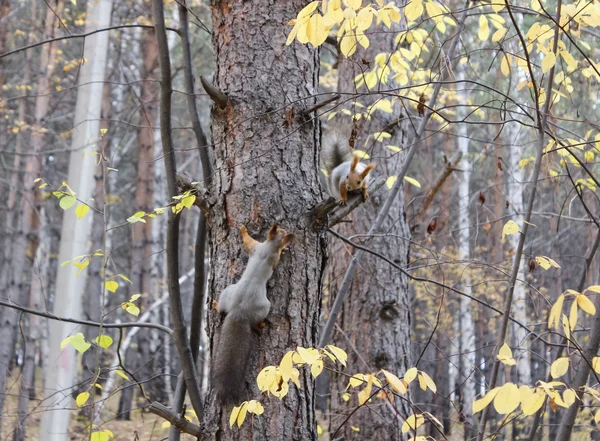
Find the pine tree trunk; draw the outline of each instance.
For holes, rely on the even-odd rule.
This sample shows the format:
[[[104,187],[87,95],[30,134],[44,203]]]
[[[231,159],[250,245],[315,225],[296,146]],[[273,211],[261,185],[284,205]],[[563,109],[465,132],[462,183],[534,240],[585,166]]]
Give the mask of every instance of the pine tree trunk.
[[[410,365],[410,300],[407,277],[375,256],[367,253],[362,260],[337,322],[342,332],[335,332],[333,339],[336,345],[347,350],[349,356],[347,374],[374,372],[385,369],[401,377]],[[341,398],[348,384],[348,377],[344,375],[332,380],[330,433],[332,437],[335,432],[347,440],[382,439],[403,440],[400,430],[402,421],[399,416],[406,417],[409,411],[403,401],[397,400],[392,404],[385,404],[385,400],[379,400],[376,405],[363,407],[344,423],[347,417],[358,405],[356,394],[347,402]],[[389,258],[402,267],[407,267],[410,234],[404,211],[403,189],[400,189],[397,201],[392,207],[381,228],[386,233],[385,237],[359,240],[364,245]],[[365,204],[353,212],[351,224],[340,224],[335,230],[346,236],[368,231],[387,195],[384,187]],[[350,258],[345,246],[336,244],[331,253],[329,296],[332,301],[337,293],[336,283],[340,282],[348,266]],[[361,71],[355,60],[343,60],[339,66],[339,92],[355,93],[354,79]],[[373,175],[386,177],[396,174],[404,160],[402,152],[389,155],[383,153],[387,157],[377,162]],[[391,51],[393,43],[391,39],[375,38],[367,50],[359,50],[355,58],[373,61],[376,54]],[[399,115],[398,111],[386,121],[376,118],[366,122],[355,145],[363,147],[368,134],[381,131]],[[386,143],[403,147],[405,134],[402,126],[396,126],[393,135]],[[367,107],[381,97],[371,96],[360,100]],[[352,426],[359,427],[360,431],[353,430]],[[378,157],[382,152],[376,150]]]
[[[211,279],[209,283],[209,295],[216,300],[225,287],[239,279],[247,260],[238,227],[245,223],[252,235],[263,240],[271,224],[276,221],[288,231],[296,234],[296,241],[282,258],[269,284],[268,295],[271,302],[268,327],[264,329],[250,361],[245,380],[251,389],[251,398],[260,398],[265,407],[265,414],[251,422],[247,420],[240,431],[228,428],[231,408],[220,409],[211,395],[207,418],[211,431],[217,431],[216,440],[234,440],[267,439],[272,441],[316,439],[314,383],[309,371],[301,369],[302,390],[291,385],[289,393],[282,401],[259,396],[256,386],[256,375],[265,366],[278,364],[285,353],[299,346],[316,347],[325,249],[324,237],[315,230],[307,213],[321,198],[318,171],[319,124],[315,120],[303,124],[293,121],[291,126],[286,127],[284,113],[293,105],[297,110],[314,105],[318,84],[318,51],[296,43],[286,48],[285,43],[290,28],[287,24],[306,3],[299,0],[257,0],[252,2],[216,2],[212,9],[213,37],[217,68],[214,84],[229,97],[231,104],[224,112],[214,109],[212,117],[215,169],[212,191],[216,198],[209,215],[210,230]],[[219,325],[218,315],[211,311],[208,324],[212,354],[214,354],[215,334]]]

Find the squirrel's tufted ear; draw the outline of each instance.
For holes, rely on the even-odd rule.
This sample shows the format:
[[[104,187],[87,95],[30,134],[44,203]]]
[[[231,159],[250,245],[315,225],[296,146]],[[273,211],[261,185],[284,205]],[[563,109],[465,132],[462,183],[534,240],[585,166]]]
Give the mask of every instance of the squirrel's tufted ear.
[[[255,248],[259,243],[259,242],[252,238],[248,233],[248,231],[245,225],[240,226],[240,230],[242,237],[244,247],[250,255],[251,254],[253,253]]]
[[[355,154],[352,155],[352,160],[350,169],[351,171],[355,171],[356,167],[360,160],[360,158]]]
[[[360,177],[364,179],[375,166],[377,164],[373,163],[369,163],[362,172]]]
[[[282,247],[285,247],[291,243],[295,241],[296,238],[294,234],[292,233],[286,233],[282,240]]]
[[[277,223],[274,223],[271,227],[268,233],[267,239],[270,241],[270,240],[274,240],[276,237],[279,229]]]

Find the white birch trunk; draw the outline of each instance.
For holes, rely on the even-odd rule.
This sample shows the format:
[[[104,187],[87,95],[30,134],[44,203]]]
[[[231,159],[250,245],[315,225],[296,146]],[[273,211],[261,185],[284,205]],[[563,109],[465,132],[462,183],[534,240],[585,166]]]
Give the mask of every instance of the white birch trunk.
[[[86,39],[84,57],[88,60],[82,67],[79,80],[81,85],[78,91],[72,143],[73,151],[70,156],[68,183],[77,193],[79,200],[87,201],[92,197],[95,157],[91,154],[95,149],[89,145],[90,140],[99,138],[99,122],[101,111],[103,85],[107,55],[109,33],[103,32],[92,35]],[[76,355],[74,349],[70,346],[61,351],[60,344],[63,339],[76,332],[77,325],[54,320],[50,325],[49,333],[50,357],[44,371],[45,400],[48,404],[41,421],[40,438],[49,441],[63,441],[67,439],[68,428],[72,404],[70,392],[76,379]],[[81,313],[81,300],[86,280],[86,271],[75,277],[76,268],[70,266],[58,267],[54,308],[55,314],[79,319]],[[62,227],[59,262],[63,262],[88,253],[92,215],[78,221],[73,210],[65,213]],[[112,0],[88,1],[86,32],[110,26]],[[87,336],[92,340],[94,336]]]

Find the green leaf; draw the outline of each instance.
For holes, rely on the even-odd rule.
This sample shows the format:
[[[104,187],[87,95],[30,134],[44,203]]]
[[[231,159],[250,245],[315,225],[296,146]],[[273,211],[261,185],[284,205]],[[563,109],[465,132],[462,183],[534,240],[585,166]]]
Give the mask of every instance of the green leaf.
[[[101,347],[105,349],[109,348],[113,342],[113,339],[109,336],[107,335],[98,336],[95,340],[97,344]]]
[[[82,354],[86,352],[91,346],[91,344],[85,340],[85,336],[81,333],[77,333],[76,335],[71,337],[70,342],[74,349],[78,351],[78,352]]]
[[[67,210],[71,207],[76,203],[76,198],[73,196],[64,196],[59,200],[59,205],[63,210]]]

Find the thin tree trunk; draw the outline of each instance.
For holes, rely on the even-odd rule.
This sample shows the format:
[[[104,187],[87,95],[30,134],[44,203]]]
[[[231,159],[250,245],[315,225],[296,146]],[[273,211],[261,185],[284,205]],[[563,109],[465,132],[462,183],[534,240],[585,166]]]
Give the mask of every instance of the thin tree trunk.
[[[268,296],[271,302],[268,327],[264,329],[249,364],[245,378],[252,391],[251,398],[259,399],[255,377],[263,366],[278,364],[285,353],[299,346],[316,347],[325,247],[323,235],[314,230],[307,213],[321,198],[318,170],[319,123],[315,121],[285,127],[283,112],[272,112],[292,104],[297,108],[308,108],[316,102],[311,97],[318,89],[318,52],[300,44],[284,46],[290,28],[286,25],[307,3],[299,0],[257,0],[252,2],[216,3],[212,7],[213,36],[217,65],[215,85],[229,96],[231,106],[223,112],[214,108],[212,116],[213,139],[218,141],[215,147],[215,173],[212,190],[216,198],[209,217],[211,269],[210,294],[214,300],[241,275],[246,259],[238,228],[245,223],[252,235],[264,238],[271,224],[276,221],[288,231],[296,234],[296,240],[289,253],[283,256],[269,285]],[[292,386],[284,400],[260,398],[265,406],[265,415],[244,424],[241,430],[228,428],[231,408],[222,409],[214,403],[214,395],[209,400],[207,419],[218,440],[268,439],[272,441],[316,439],[314,381],[308,370],[301,369],[302,390]],[[213,355],[219,321],[217,313],[209,313],[209,334]]]
[[[29,403],[32,393],[35,388],[35,363],[38,345],[44,323],[41,317],[34,315],[30,315],[26,318],[27,324],[25,329],[24,354],[24,360],[21,375],[21,383],[18,401],[17,418],[13,437],[13,441],[25,441],[25,434],[26,420],[29,415]],[[35,253],[34,266],[31,283],[28,308],[40,311],[44,310],[44,299],[47,295],[48,279],[48,258],[50,251],[50,241],[48,235],[49,231],[44,210],[40,210],[39,242]]]
[[[25,161],[25,171],[23,175],[20,205],[17,210],[20,214],[16,229],[12,251],[12,265],[8,274],[7,297],[19,304],[24,292],[25,286],[24,281],[26,268],[30,266],[27,262],[28,240],[36,241],[29,235],[34,232],[32,228],[32,221],[36,218],[35,203],[37,186],[33,181],[41,175],[43,138],[42,125],[47,113],[50,97],[50,78],[53,72],[54,63],[56,52],[56,44],[43,45],[40,60],[40,70],[41,74],[38,84],[29,154]],[[14,353],[17,322],[18,318],[17,312],[9,308],[3,308],[0,325],[0,339],[3,343],[0,347],[0,391],[5,391],[10,361]],[[44,35],[44,40],[54,37],[57,26],[57,17],[48,9],[46,16]],[[58,16],[63,13],[64,0],[58,0],[50,2]],[[0,396],[0,426],[5,397],[2,392]]]
[[[385,369],[401,377],[410,365],[410,331],[411,327],[410,300],[407,276],[388,266],[376,256],[368,255],[363,258],[360,270],[355,276],[337,323],[342,331],[334,334],[334,344],[346,349],[349,356],[347,373],[372,372]],[[338,432],[347,440],[382,439],[403,439],[400,429],[402,421],[399,416],[405,417],[410,413],[404,401],[392,400],[393,405],[386,404],[384,399],[371,406],[362,407]],[[369,239],[366,245],[389,258],[402,267],[406,267],[408,263],[410,233],[404,210],[403,188],[381,227],[389,235]],[[343,60],[339,66],[339,91],[345,93],[355,93],[354,78],[362,72],[356,60],[365,59],[372,62],[377,54],[393,50],[393,38],[374,38],[368,49],[358,51],[353,60]],[[338,227],[338,231],[345,236],[369,231],[387,195],[383,188],[379,194],[372,195],[371,200],[353,212],[353,223]],[[341,398],[348,384],[348,378],[343,375],[332,381],[330,433],[334,434],[358,404],[355,395],[348,403]],[[331,253],[330,281],[334,281],[345,273],[351,258],[344,246],[334,248]],[[404,153],[397,153],[378,161],[373,173],[385,177],[394,175],[404,161]],[[377,132],[401,115],[397,108],[386,122],[377,117],[364,124],[355,145],[362,146],[368,135]],[[403,147],[405,140],[404,126],[395,128],[392,138],[385,141],[392,145]],[[361,101],[366,107],[381,97],[371,96]],[[336,284],[330,282],[329,296],[332,300],[337,292]],[[359,427],[360,431],[353,430],[352,426]],[[379,156],[381,152],[368,152]]]
[[[83,56],[89,61],[82,65],[79,77],[79,84],[69,165],[68,183],[76,192],[79,199],[85,202],[91,198],[94,184],[95,158],[92,153],[98,149],[90,146],[90,139],[97,139],[100,135],[99,121],[101,116],[102,98],[108,47],[108,34],[104,32],[87,37]],[[71,402],[70,394],[64,394],[76,380],[76,356],[72,347],[66,347],[61,352],[60,343],[77,329],[76,325],[58,321],[51,321],[49,331],[50,358],[44,372],[45,399],[49,409],[42,416],[40,437],[50,441],[61,441],[65,439],[69,423]],[[83,272],[76,277],[76,269],[71,266],[60,266],[57,273],[54,308],[55,314],[76,318],[81,317],[81,293],[85,290],[87,271]],[[91,224],[89,217],[78,221],[72,209],[63,215],[59,256],[59,262],[67,261],[79,255],[87,255],[90,251]],[[106,27],[111,23],[112,0],[99,0],[87,4],[86,32]],[[103,250],[106,255],[110,250]],[[96,335],[87,337],[93,339]]]
[[[475,364],[475,333],[471,300],[461,295],[459,302],[459,314],[456,323],[459,339],[459,354],[458,381],[461,391],[461,404],[460,402],[461,419],[464,423],[464,440],[469,440],[474,436],[475,421],[472,410],[472,403],[475,398],[475,385],[473,376],[476,369]],[[469,139],[466,125],[460,125],[459,132],[458,145],[462,157],[457,175],[458,185],[458,237],[459,259],[464,262],[468,262],[471,257],[471,248],[470,244],[471,236],[471,217],[469,213],[471,170],[471,165],[468,158],[469,148]],[[472,295],[470,272],[468,266],[462,274],[462,289],[467,295]]]

